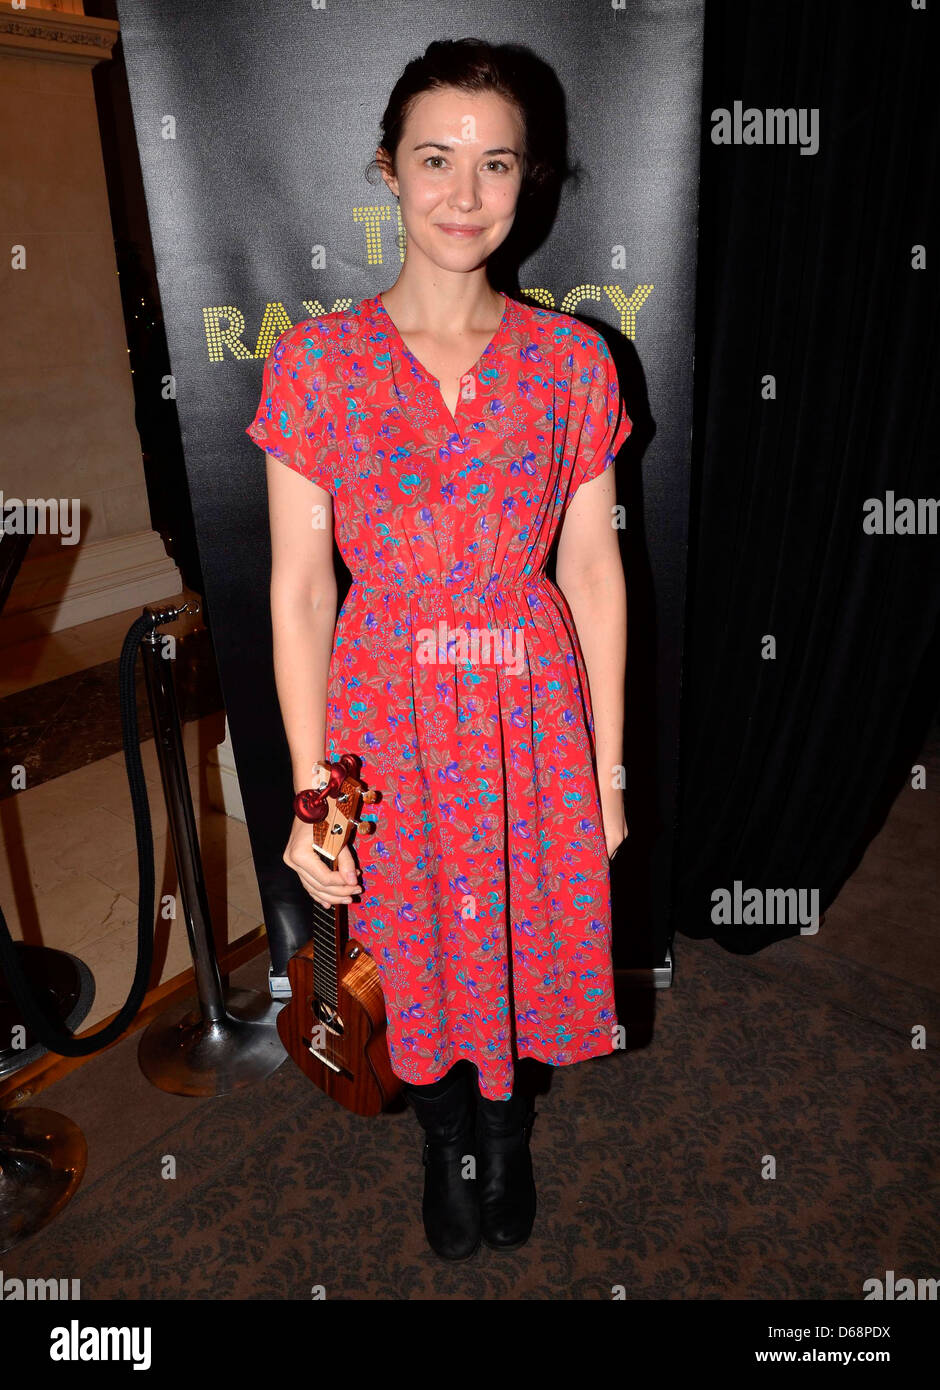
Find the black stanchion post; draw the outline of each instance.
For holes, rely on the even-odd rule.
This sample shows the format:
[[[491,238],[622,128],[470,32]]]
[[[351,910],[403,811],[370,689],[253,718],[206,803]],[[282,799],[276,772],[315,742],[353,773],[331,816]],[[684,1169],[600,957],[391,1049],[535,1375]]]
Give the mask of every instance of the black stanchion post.
[[[176,1095],[217,1096],[264,1079],[280,1066],[287,1056],[276,1030],[276,1016],[283,1005],[258,992],[244,989],[223,990],[211,929],[210,917],[183,744],[171,662],[163,658],[157,627],[174,620],[188,607],[143,610],[155,621],[152,637],[140,645],[178,879],[180,899],[195,970],[197,994],[168,1010],[149,1026],[140,1040],[138,1059],[143,1074],[158,1088]]]

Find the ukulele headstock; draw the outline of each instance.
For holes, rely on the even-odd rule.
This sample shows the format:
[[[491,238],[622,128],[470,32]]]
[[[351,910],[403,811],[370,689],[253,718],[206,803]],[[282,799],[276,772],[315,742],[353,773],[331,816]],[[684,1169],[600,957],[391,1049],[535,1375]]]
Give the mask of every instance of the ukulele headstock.
[[[381,793],[367,786],[360,778],[361,760],[357,755],[344,754],[333,767],[341,770],[339,774],[326,764],[318,762],[315,767],[321,776],[314,790],[325,789],[326,815],[312,823],[313,846],[334,865],[339,853],[352,839],[357,828],[365,834],[375,833],[375,822],[359,820],[363,805],[376,803],[381,800]]]

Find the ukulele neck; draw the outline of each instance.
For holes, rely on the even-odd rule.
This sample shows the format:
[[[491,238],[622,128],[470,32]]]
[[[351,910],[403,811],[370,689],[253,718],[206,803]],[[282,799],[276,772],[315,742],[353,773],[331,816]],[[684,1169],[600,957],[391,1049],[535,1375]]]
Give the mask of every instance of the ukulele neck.
[[[314,947],[313,965],[316,996],[338,1008],[338,989],[339,967],[345,940],[345,928],[343,924],[343,908],[338,906],[328,909],[312,900],[313,926],[312,940]],[[321,855],[326,863],[332,863],[326,857]]]

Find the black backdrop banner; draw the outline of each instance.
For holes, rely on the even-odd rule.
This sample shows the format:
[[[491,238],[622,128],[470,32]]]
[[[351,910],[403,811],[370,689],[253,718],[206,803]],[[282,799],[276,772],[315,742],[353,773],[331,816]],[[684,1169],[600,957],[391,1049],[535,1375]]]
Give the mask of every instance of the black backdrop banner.
[[[630,616],[625,752],[630,838],[613,883],[615,964],[660,963],[669,936],[678,772],[678,723],[688,515],[703,0],[631,0],[628,5],[561,3],[385,3],[357,0],[317,7],[285,0],[119,0],[118,9],[212,634],[276,975],[309,933],[309,897],[281,858],[291,826],[291,768],[274,684],[268,593],[270,570],[264,456],[244,433],[259,400],[262,363],[279,332],[306,317],[350,306],[394,283],[401,267],[404,235],[395,201],[380,180],[366,181],[385,102],[404,65],[434,39],[470,37],[529,46],[550,69],[578,178],[564,190],[550,226],[526,249],[506,292],[576,316],[601,331],[609,342],[634,430],[618,464],[619,500],[627,507],[623,546]],[[337,556],[341,598],[348,579]]]

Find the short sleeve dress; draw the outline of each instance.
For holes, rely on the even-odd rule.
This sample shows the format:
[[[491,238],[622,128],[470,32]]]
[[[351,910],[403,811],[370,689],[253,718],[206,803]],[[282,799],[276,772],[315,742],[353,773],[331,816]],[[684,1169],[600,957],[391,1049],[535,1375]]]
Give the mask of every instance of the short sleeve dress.
[[[578,487],[610,466],[632,428],[604,338],[569,315],[504,298],[503,318],[492,340],[464,378],[453,417],[435,380],[408,349],[377,294],[348,309],[304,320],[278,337],[264,366],[261,401],[247,432],[258,445],[331,495],[335,540],[353,579],[335,628],[327,695],[327,758],[358,753],[364,781],[383,795],[369,811],[377,832],[354,842],[364,881],[361,899],[349,905],[349,931],[375,959],[383,982],[392,1068],[401,1079],[418,1085],[437,1081],[461,1057],[476,1063],[482,1095],[495,1100],[511,1096],[516,1059],[529,1056],[557,1066],[611,1053],[616,1047],[609,866],[594,763],[594,728],[586,672],[572,614],[543,569],[565,511]]]

